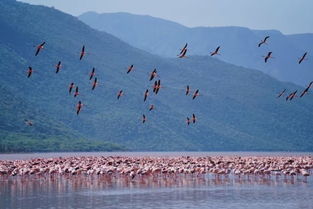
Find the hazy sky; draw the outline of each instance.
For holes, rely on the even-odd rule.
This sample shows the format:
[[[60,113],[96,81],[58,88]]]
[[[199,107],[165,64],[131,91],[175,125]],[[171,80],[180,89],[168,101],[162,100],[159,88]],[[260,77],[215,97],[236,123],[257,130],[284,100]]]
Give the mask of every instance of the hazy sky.
[[[313,0],[21,0],[34,4],[39,4],[53,6],[58,9],[76,16],[87,11],[95,11],[100,13],[105,12],[127,12],[135,14],[144,14],[159,17],[177,22],[190,27],[199,26],[242,26],[254,29],[277,29],[287,34],[294,33],[313,33]]]

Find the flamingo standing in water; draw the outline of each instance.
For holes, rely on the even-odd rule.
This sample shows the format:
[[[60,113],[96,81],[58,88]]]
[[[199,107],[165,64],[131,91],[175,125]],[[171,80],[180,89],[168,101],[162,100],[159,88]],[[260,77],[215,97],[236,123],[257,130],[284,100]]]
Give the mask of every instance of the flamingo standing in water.
[[[37,48],[36,51],[35,56],[37,56],[42,49],[43,49],[45,44],[47,43],[45,42],[44,42],[40,44],[35,48]]]
[[[261,41],[258,45],[258,47],[261,47],[261,45],[266,44],[268,39],[271,37],[269,36],[267,36],[262,40]]]

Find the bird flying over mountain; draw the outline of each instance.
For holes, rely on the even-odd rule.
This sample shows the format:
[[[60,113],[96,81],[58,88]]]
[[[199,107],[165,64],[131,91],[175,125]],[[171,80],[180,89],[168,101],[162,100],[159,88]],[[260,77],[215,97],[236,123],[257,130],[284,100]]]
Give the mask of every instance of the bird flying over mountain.
[[[220,46],[218,46],[215,50],[215,51],[210,53],[211,56],[218,55],[219,55]]]
[[[303,56],[299,59],[298,64],[300,64],[306,59],[307,53],[306,51]]]
[[[56,74],[60,71],[62,64],[61,66],[61,61],[59,61],[56,66]]]
[[[301,93],[300,98],[304,96],[306,94],[307,94],[313,83],[313,81],[309,83],[309,84],[303,92]]]
[[[82,60],[83,56],[84,58],[85,52],[85,47],[84,44],[81,50],[80,56],[80,60]]]
[[[266,44],[268,39],[271,37],[269,36],[267,36],[262,40],[261,41],[258,45],[258,47],[261,47],[261,45]]]
[[[127,74],[129,74],[132,70],[133,72],[134,67],[133,63],[132,65],[128,67]]]

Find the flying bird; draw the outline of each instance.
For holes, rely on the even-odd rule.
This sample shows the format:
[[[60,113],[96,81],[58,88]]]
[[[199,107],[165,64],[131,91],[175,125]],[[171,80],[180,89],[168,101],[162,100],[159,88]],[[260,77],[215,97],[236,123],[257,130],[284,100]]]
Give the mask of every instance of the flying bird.
[[[98,84],[97,79],[97,78],[96,76],[92,85],[92,89],[93,91]]]
[[[185,94],[186,96],[189,95],[190,91],[190,88],[188,84],[186,87],[186,93]]]
[[[32,75],[33,71],[32,67],[29,66],[27,72],[27,78],[28,78]]]
[[[219,55],[220,46],[218,46],[215,50],[215,51],[210,53],[211,56],[218,55]]]
[[[296,91],[291,93],[286,97],[286,101],[290,100],[290,101],[296,96],[297,90]]]
[[[302,93],[301,92],[300,98],[303,97],[307,92],[308,94],[308,92],[311,87],[313,83],[313,81],[311,82],[310,83]]]
[[[35,55],[36,57],[38,55],[41,50],[42,49],[43,49],[46,42],[44,42],[42,43],[36,47],[37,49]]]
[[[192,114],[192,122],[195,123],[197,119],[196,118],[195,114]]]
[[[161,82],[162,81],[158,80],[155,92],[155,94],[159,94],[158,93],[161,87]]]
[[[82,59],[85,54],[85,47],[84,44],[81,50],[80,56],[80,60],[82,60]]]
[[[298,63],[301,64],[305,59],[307,55],[307,52],[305,52],[303,56],[299,59]]]
[[[145,123],[146,121],[146,117],[144,113],[142,116],[142,123]]]
[[[151,72],[149,81],[153,80],[157,75],[157,70],[155,69]]]
[[[158,81],[155,81],[153,87],[153,91],[155,94],[157,89],[158,83]]]
[[[186,57],[187,49],[186,47],[179,56],[178,54],[179,59],[180,58],[185,58]]]
[[[78,116],[80,112],[82,107],[83,107],[83,105],[81,101],[79,101],[76,108],[77,111],[76,112]]]
[[[71,94],[72,90],[74,87],[74,83],[72,82],[69,87],[69,94]],[[78,92],[78,87],[77,90]]]
[[[133,72],[134,67],[133,63],[132,65],[128,67],[127,74],[129,74],[132,70]]]
[[[94,66],[90,74],[89,80],[93,80],[92,79],[95,75],[95,69]]]
[[[118,92],[117,99],[119,100],[122,95],[123,97],[123,90],[121,90]]]
[[[75,93],[74,92],[74,97],[77,97],[79,94],[79,90],[78,86],[76,86]]]
[[[193,95],[193,99],[192,97],[193,101],[197,96],[201,95],[199,93],[199,89],[197,89]]]
[[[266,44],[268,39],[271,37],[269,36],[267,36],[262,40],[261,41],[258,45],[258,47],[261,47],[261,45]]]
[[[145,102],[149,94],[149,90],[147,89],[144,94],[144,102]]]
[[[190,121],[191,122],[189,117],[187,117],[186,120],[187,125],[190,125]]]
[[[278,98],[280,98],[286,91],[286,90],[285,88],[282,92],[281,91],[277,97]]]
[[[272,55],[272,52],[268,52],[268,53],[265,57],[264,55],[264,60],[266,64],[268,60],[269,59],[274,57],[270,56]]]
[[[56,66],[56,72],[57,74],[60,70],[62,65],[61,66],[61,62],[60,60]]]
[[[154,109],[154,105],[152,105],[154,104],[150,105],[149,111],[152,111]]]
[[[188,43],[185,44],[185,45],[181,50],[179,54],[180,56],[182,54],[187,47],[188,45]]]

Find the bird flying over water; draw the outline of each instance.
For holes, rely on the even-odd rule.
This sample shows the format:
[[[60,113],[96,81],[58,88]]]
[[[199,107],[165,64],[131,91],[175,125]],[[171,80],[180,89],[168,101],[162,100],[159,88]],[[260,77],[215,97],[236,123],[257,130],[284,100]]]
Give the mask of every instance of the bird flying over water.
[[[85,47],[84,44],[81,50],[80,56],[80,60],[82,60],[82,59],[85,54]]]
[[[211,56],[218,55],[219,55],[220,46],[218,46],[215,50],[215,51],[210,53]]]
[[[300,64],[306,59],[307,53],[306,51],[303,56],[299,59],[298,63]]]
[[[313,81],[309,83],[309,84],[303,92],[301,93],[300,98],[303,97],[307,92],[308,94],[308,92],[311,87],[313,83]]]
[[[258,45],[258,47],[261,47],[261,45],[266,44],[268,39],[271,37],[269,36],[267,36],[262,40],[261,41]]]
[[[58,73],[59,72],[62,65],[61,66],[61,62],[60,60],[56,66],[56,73]]]
[[[296,97],[297,91],[297,90],[294,92],[293,92],[289,99],[290,101],[294,98]]]
[[[90,74],[89,80],[93,80],[92,79],[95,75],[95,69],[94,66]]]
[[[133,70],[134,66],[133,63],[132,65],[128,67],[127,74],[128,74]]]
[[[193,99],[192,97],[193,101],[197,96],[201,95],[199,93],[199,89],[197,89],[193,95]]]
[[[35,55],[36,57],[42,49],[43,49],[46,42],[44,42],[42,43],[36,47],[37,49]]]

